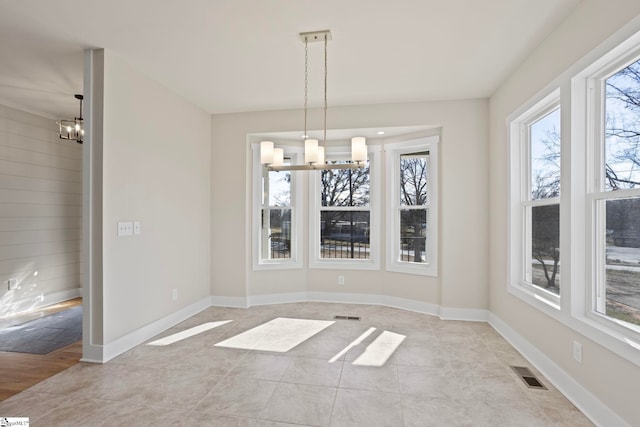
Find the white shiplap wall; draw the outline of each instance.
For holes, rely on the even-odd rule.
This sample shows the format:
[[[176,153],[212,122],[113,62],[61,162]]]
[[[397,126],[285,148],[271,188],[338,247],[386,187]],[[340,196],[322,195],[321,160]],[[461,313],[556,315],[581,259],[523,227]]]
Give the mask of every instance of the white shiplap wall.
[[[58,139],[56,121],[0,105],[0,317],[39,306],[57,302],[80,295],[81,281],[81,268],[80,263],[82,211],[82,146],[74,141],[66,141]],[[7,281],[11,278],[16,278],[20,287],[16,290],[9,290]]]

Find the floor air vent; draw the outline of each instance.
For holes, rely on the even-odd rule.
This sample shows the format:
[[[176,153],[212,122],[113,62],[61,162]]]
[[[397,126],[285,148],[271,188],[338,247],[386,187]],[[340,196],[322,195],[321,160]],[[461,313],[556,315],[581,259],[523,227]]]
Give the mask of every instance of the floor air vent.
[[[360,317],[358,316],[350,316],[336,315],[335,314],[334,319],[339,320],[360,320]]]
[[[512,370],[521,378],[528,388],[539,389],[548,390],[536,377],[529,368],[525,367],[511,366]]]

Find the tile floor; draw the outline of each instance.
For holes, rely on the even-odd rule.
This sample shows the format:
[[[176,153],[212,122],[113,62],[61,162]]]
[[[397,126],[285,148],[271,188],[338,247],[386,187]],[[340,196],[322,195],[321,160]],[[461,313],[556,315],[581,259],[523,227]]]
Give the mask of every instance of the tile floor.
[[[226,320],[233,321],[168,345],[158,346],[143,344],[103,365],[81,363],[1,403],[0,416],[27,416],[33,426],[249,426],[253,427],[340,426],[591,426],[590,422],[543,377],[539,377],[549,390],[529,390],[508,366],[532,366],[486,323],[442,321],[435,317],[386,307],[324,303],[296,303],[254,307],[249,309],[209,308],[155,338],[167,337],[205,323]],[[309,319],[332,321],[334,315],[361,316],[361,321],[338,320],[287,351],[281,345],[292,343],[290,337],[278,337],[279,330],[305,337],[305,325],[292,324],[283,329],[271,323],[257,330],[265,334],[254,347],[247,339],[235,348],[216,346],[226,340],[278,318]]]

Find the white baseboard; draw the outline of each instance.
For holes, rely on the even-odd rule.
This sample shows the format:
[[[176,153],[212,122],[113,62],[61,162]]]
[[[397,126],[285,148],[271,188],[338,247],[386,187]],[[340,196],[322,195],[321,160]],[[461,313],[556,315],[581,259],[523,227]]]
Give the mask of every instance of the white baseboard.
[[[484,309],[468,309],[458,308],[440,307],[439,317],[443,320],[475,321],[480,322],[488,322],[489,318],[489,311]]]
[[[382,305],[421,313],[429,315],[438,316],[439,310],[439,306],[431,303],[403,298],[388,296],[382,296]]]
[[[307,292],[307,301],[320,302],[330,302],[354,304],[375,304],[382,305],[382,298],[380,295],[370,294],[346,293],[320,292]]]
[[[138,345],[169,328],[210,307],[211,305],[211,298],[207,297],[165,317],[151,323],[107,344],[103,346],[102,363],[106,362]]]
[[[228,307],[241,308],[246,308],[249,306],[247,302],[247,298],[243,297],[237,297],[215,296],[211,296],[210,299],[211,299],[210,306]]]
[[[597,426],[618,427],[631,427],[624,420],[581,385],[545,354],[515,331],[506,323],[494,314],[489,312],[489,324],[499,333],[531,363],[566,397]]]
[[[86,343],[83,339],[83,343],[82,358],[79,360],[83,362],[96,363],[104,363],[105,361],[103,356],[104,354],[104,346],[100,345],[93,345]]]
[[[249,306],[299,302],[327,302],[353,304],[369,304],[387,306],[437,316],[445,320],[488,321],[488,311],[480,309],[469,309],[445,308],[431,303],[396,297],[376,294],[325,292],[310,291],[312,292],[302,292],[254,295],[248,297]],[[222,297],[212,297],[212,306],[248,307],[243,304],[244,298]]]
[[[260,295],[252,295],[248,297],[249,306],[265,305],[274,304],[285,303],[300,302],[304,302],[308,301],[307,292],[296,292],[294,293],[264,294]]]
[[[320,292],[312,291],[308,292],[282,293],[274,294],[253,295],[248,297],[249,306],[311,301],[316,302],[326,302],[356,304],[369,304],[387,306],[437,316],[444,320],[458,320],[488,322],[489,310],[479,309],[465,309],[441,307],[435,304],[392,296],[373,294],[327,292]],[[212,297],[212,306],[245,307],[243,298],[223,297]]]

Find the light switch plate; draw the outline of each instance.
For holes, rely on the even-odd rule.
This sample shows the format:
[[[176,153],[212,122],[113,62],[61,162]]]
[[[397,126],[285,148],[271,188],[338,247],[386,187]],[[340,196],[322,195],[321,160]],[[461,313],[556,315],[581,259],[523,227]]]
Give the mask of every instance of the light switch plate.
[[[140,221],[134,221],[133,224],[133,234],[136,235],[140,235],[141,233],[141,225]]]
[[[13,278],[7,280],[8,290],[14,290],[18,289],[18,284],[17,279]]]
[[[119,237],[128,236],[132,236],[133,234],[133,223],[131,222],[118,222],[117,234]]]

